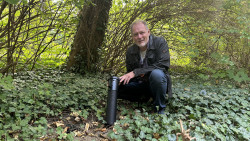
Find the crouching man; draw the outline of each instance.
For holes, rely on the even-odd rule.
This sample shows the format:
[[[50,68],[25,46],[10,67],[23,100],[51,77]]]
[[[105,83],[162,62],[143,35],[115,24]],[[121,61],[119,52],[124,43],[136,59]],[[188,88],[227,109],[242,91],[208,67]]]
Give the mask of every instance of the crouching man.
[[[151,35],[148,27],[146,22],[142,20],[138,20],[133,22],[131,26],[131,33],[134,43],[131,47],[129,47],[126,53],[126,63],[127,73],[120,77],[120,84],[118,90],[118,99],[124,99],[132,101],[148,101],[152,96],[155,111],[159,114],[163,114],[166,106],[166,93],[168,93],[169,97],[172,97],[171,83],[171,79],[168,73],[168,70],[170,66],[170,60],[169,49],[167,44],[164,38]]]

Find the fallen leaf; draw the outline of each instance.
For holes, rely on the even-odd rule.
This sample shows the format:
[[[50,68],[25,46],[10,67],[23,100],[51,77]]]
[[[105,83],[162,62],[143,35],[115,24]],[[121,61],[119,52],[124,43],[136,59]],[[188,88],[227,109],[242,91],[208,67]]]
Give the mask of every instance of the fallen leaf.
[[[107,131],[107,130],[108,129],[104,128],[100,131],[104,132]]]
[[[78,117],[77,116],[74,120],[78,122],[80,122],[80,118]]]
[[[15,133],[13,134],[14,138],[14,139],[18,140],[19,136],[19,133]]]
[[[188,88],[184,88],[184,91],[190,91],[190,89]]]
[[[48,129],[49,128],[52,128],[51,124],[47,124]]]
[[[61,125],[61,127],[65,125],[64,124],[63,121],[59,121],[52,123],[56,125],[56,127],[60,127]]]
[[[74,133],[76,137],[82,137],[85,133],[84,132],[76,131],[75,129]]]
[[[66,127],[62,133],[66,133],[69,127]]]
[[[69,121],[71,118],[72,117],[68,117],[65,119]]]
[[[78,117],[80,112],[79,110],[78,112],[74,112],[70,113],[71,116]]]
[[[129,123],[124,123],[123,127],[128,127],[129,125]]]
[[[126,117],[124,116],[119,116],[119,119],[124,119]]]
[[[92,133],[90,133],[89,136],[94,136],[92,137],[97,136]]]
[[[87,132],[89,128],[90,124],[89,126],[89,123],[86,123],[85,127],[84,132]]]
[[[160,137],[161,136],[157,133],[153,133],[153,135],[155,139],[159,139]]]
[[[99,131],[104,132],[108,130],[105,128],[98,128],[93,131]]]
[[[98,122],[93,122],[91,123],[95,126],[98,126]]]

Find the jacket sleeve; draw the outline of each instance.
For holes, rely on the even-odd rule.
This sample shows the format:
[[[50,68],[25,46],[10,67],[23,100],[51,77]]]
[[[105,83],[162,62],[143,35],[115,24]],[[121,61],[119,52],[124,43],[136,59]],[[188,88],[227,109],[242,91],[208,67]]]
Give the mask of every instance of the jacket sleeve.
[[[170,67],[170,60],[169,49],[167,43],[164,38],[159,38],[158,40],[154,41],[155,51],[155,61],[151,63],[148,63],[148,67],[146,68],[138,68],[133,70],[133,73],[134,71],[136,77],[139,76],[143,75],[154,70],[155,69],[159,69],[165,71],[163,72],[167,72],[169,67]]]
[[[133,59],[136,59],[134,55],[132,55],[133,49],[132,45],[131,47],[129,47],[126,53],[126,65],[127,73],[133,71],[133,69],[139,67],[134,64],[136,64],[136,60]]]

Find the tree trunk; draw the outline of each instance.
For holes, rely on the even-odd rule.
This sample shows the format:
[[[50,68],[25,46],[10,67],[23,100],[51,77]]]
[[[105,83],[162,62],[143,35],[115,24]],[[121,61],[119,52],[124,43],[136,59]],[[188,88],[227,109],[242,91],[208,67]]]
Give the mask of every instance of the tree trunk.
[[[92,0],[91,4],[84,5],[79,15],[80,17],[79,26],[75,36],[74,40],[68,60],[67,65],[67,69],[78,73],[93,72],[97,72],[98,68],[97,64],[99,56],[98,51],[101,48],[105,34],[106,26],[108,19],[109,11],[112,4],[112,0]]]

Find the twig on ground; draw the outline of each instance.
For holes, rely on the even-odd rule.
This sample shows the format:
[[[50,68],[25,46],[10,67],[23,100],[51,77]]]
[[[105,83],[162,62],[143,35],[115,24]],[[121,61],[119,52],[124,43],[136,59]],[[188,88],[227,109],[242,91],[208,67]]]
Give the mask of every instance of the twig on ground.
[[[176,136],[176,141],[178,141],[178,136],[181,135],[183,141],[190,141],[194,139],[195,140],[197,139],[194,137],[192,137],[188,134],[190,133],[190,129],[186,130],[183,128],[182,120],[180,120],[181,133],[177,133]]]

